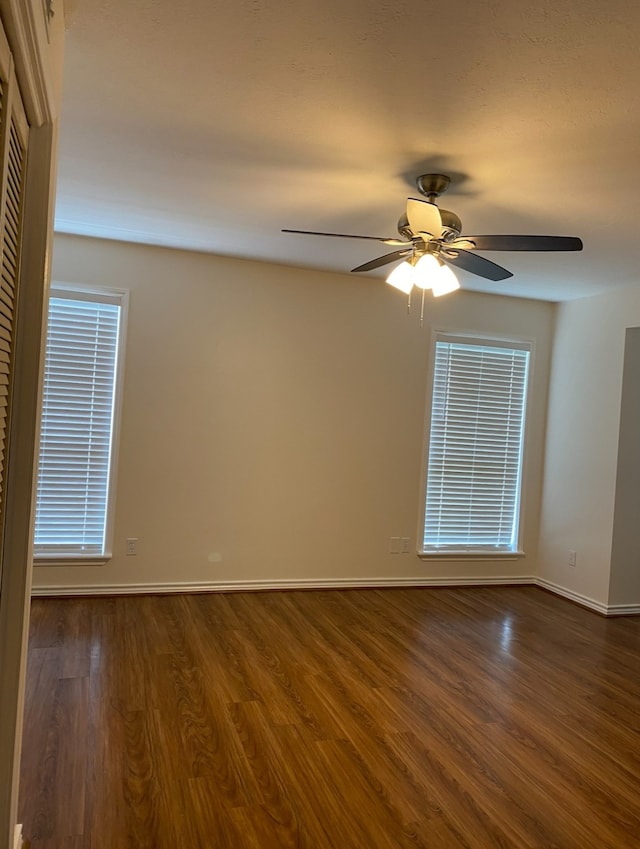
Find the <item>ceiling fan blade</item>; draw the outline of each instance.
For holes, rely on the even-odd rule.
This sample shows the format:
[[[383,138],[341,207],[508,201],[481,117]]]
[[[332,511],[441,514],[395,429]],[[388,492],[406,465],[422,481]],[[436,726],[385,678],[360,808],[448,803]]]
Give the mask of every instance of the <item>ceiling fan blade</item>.
[[[482,257],[462,249],[458,249],[450,253],[443,250],[439,255],[441,259],[450,264],[492,281],[498,281],[506,279],[513,276],[511,272],[504,268]]]
[[[483,235],[479,236],[464,236],[465,239],[474,242],[476,250],[535,251],[580,251],[583,247],[582,240],[576,237],[557,236],[520,235]]]
[[[435,238],[440,238],[442,231],[442,221],[439,209],[436,205],[427,201],[411,198],[407,198],[407,204],[406,213],[410,228],[413,234],[426,233],[430,234]]]
[[[356,239],[360,239],[377,241],[389,245],[410,245],[411,242],[394,238],[377,237],[373,236],[332,233],[287,229],[282,229],[282,233],[288,233],[321,236]]]
[[[379,257],[352,269],[351,272],[362,272],[372,270],[402,258],[412,253],[413,248],[394,251]]]

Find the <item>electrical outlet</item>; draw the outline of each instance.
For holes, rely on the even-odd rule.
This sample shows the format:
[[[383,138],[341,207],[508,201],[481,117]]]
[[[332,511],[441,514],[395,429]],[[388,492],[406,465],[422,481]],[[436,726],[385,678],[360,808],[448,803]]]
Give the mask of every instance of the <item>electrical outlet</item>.
[[[404,538],[401,538],[401,553],[410,553],[410,538],[406,537],[402,537]]]
[[[392,554],[399,554],[401,549],[401,537],[390,537],[390,545],[389,552]]]
[[[575,567],[577,563],[577,552],[574,550],[569,550],[568,555],[567,562],[570,567]]]
[[[137,548],[138,538],[126,538],[126,556],[137,556]]]

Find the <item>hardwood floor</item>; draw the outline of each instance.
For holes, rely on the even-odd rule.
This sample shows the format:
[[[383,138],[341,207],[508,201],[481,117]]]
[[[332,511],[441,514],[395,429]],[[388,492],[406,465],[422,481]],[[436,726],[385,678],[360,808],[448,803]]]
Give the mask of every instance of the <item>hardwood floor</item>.
[[[632,849],[640,846],[640,618],[606,619],[533,587],[251,593],[33,601],[29,654],[20,818],[33,849],[397,849]]]

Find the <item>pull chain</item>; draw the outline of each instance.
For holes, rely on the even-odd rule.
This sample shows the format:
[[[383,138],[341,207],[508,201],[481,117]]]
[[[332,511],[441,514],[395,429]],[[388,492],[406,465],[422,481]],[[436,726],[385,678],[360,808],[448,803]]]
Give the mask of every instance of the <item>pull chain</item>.
[[[423,326],[424,308],[425,293],[425,289],[422,289],[422,298],[421,307],[420,324],[421,328]]]

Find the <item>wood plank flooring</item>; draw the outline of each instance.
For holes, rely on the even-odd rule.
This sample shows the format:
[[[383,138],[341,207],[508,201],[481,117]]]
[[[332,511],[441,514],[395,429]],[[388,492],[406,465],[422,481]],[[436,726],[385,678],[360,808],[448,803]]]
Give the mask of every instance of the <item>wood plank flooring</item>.
[[[640,846],[640,618],[606,619],[535,588],[501,588],[321,591],[35,600],[32,604],[20,813],[32,849],[443,849],[633,849]]]

